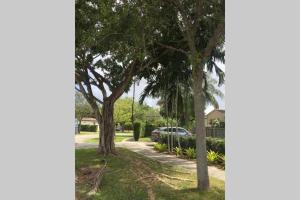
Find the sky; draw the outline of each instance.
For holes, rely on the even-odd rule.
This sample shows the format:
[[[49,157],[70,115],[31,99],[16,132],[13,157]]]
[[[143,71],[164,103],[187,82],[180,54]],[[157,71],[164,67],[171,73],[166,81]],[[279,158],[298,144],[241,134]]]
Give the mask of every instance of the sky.
[[[136,97],[134,98],[138,100],[144,88],[146,87],[147,83],[145,79],[142,79],[139,84],[135,86],[135,91]],[[148,105],[152,107],[157,107],[157,103],[158,99],[150,98],[152,97],[147,97],[144,102]],[[216,97],[217,100],[219,104],[219,109],[225,109],[225,98],[222,99],[218,97]],[[123,94],[122,97],[132,97],[133,93],[133,86],[131,86],[130,90],[126,93]],[[208,106],[205,111],[206,114],[214,109],[212,106]],[[225,89],[225,84],[218,88],[223,92],[223,93],[225,97]],[[225,65],[220,63],[218,63],[218,65],[225,73]],[[217,79],[215,72],[211,74],[214,79]]]

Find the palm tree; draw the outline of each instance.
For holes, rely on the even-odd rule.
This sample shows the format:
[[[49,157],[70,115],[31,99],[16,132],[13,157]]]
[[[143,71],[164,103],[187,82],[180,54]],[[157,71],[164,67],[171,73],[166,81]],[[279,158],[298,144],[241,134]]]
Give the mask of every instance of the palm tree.
[[[147,85],[140,96],[139,102],[143,103],[144,99],[149,96],[156,98],[160,98],[157,105],[161,105],[162,115],[166,116],[166,112],[171,113],[173,100],[177,101],[176,109],[180,115],[180,125],[189,127],[191,121],[195,118],[194,109],[194,100],[193,87],[192,71],[190,67],[187,67],[188,63],[185,57],[175,52],[174,54],[164,56],[162,61],[157,69],[149,72],[148,73],[152,75],[143,74],[147,81]],[[204,73],[203,92],[205,99],[206,106],[211,105],[218,110],[219,106],[215,96],[223,98],[223,93],[216,86],[224,83],[224,73],[217,64],[217,62],[221,63],[225,63],[225,54],[223,48],[215,48],[211,56],[206,65],[206,72]],[[210,76],[214,67],[219,77],[219,81],[217,81]],[[178,97],[176,97],[178,91]]]

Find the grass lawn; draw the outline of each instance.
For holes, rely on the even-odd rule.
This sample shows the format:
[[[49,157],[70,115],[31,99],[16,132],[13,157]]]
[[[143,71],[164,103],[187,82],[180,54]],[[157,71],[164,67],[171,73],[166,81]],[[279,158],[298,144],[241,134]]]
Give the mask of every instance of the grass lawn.
[[[99,133],[97,132],[93,132],[81,131],[79,135],[94,135]]]
[[[138,142],[139,141],[146,142],[151,142],[151,138],[149,137],[142,137],[144,138],[139,138]]]
[[[125,139],[132,137],[133,137],[133,133],[131,132],[116,132],[116,136],[114,141],[116,142],[120,142],[124,140]],[[98,136],[95,138],[88,139],[84,142],[91,143],[98,143],[99,141],[99,136]],[[90,134],[99,134],[96,132],[84,132],[85,135]]]
[[[76,193],[77,199],[110,200],[142,200],[146,199],[167,200],[225,200],[224,182],[213,178],[210,179],[211,187],[209,191],[205,192],[199,192],[195,189],[196,185],[196,175],[186,170],[169,166],[147,158],[138,154],[122,148],[117,148],[118,154],[117,156],[100,156],[96,153],[96,149],[77,149],[75,154],[76,158],[75,164],[76,170]],[[92,187],[88,184],[91,182],[86,172],[94,170],[98,168],[102,165],[100,161],[104,159],[107,159],[107,167],[100,185],[100,188],[97,193],[91,196],[87,194]],[[189,179],[187,180],[178,180],[173,178],[175,177],[182,179]]]

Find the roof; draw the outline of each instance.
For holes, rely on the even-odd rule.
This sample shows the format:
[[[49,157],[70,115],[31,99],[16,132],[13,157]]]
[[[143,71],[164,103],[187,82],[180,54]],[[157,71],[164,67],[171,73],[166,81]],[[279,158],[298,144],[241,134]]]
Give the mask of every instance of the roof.
[[[221,109],[215,109],[213,110],[207,114],[206,115],[206,116],[212,113],[213,112],[217,111],[223,113],[225,113],[225,110]]]
[[[82,121],[98,121],[94,118],[82,118]]]

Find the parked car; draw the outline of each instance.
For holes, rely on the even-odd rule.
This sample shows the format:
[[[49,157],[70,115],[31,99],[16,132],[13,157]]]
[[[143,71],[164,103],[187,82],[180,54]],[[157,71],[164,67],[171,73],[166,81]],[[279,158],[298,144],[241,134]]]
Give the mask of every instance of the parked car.
[[[185,137],[192,136],[192,133],[191,133],[185,129],[181,127],[177,127],[177,131],[176,132],[176,127],[170,128],[172,127],[166,128],[168,127],[159,127],[159,128],[152,131],[151,133],[151,137],[152,141],[158,141],[161,135],[167,135],[169,131],[169,134],[171,134],[171,133],[176,136],[180,136]]]

